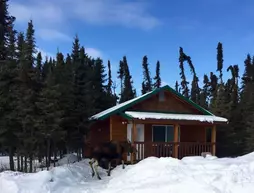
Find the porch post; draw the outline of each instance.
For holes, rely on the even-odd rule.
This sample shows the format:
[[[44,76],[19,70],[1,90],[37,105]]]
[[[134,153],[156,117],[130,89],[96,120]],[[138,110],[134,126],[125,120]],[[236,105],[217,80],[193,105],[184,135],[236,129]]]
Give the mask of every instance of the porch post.
[[[136,132],[137,134],[136,129],[136,124],[133,120],[132,125],[132,130],[131,134],[132,138],[131,136],[132,141],[132,145],[134,145],[134,143],[136,140]],[[134,162],[135,153],[131,153],[131,164],[135,163]]]
[[[175,124],[174,127],[174,156],[173,154],[174,158],[178,158],[178,147],[179,143],[178,145],[179,139],[179,124]]]
[[[213,125],[212,130],[211,138],[212,146],[212,155],[215,156],[216,150],[216,144],[215,146],[216,138],[216,125]]]

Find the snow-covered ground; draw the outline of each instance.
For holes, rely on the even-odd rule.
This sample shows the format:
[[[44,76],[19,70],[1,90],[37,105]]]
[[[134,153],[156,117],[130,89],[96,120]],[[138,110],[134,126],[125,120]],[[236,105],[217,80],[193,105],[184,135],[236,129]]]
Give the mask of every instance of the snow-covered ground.
[[[170,158],[160,158],[150,157],[134,165],[127,166],[124,170],[119,166],[112,171],[112,176],[108,177],[105,170],[99,168],[99,172],[103,180],[97,180],[97,177],[92,178],[88,160],[84,160],[73,164],[65,164],[47,171],[42,171],[31,174],[25,174],[17,172],[12,172],[8,171],[0,173],[0,187],[1,193],[131,193],[150,193],[154,192],[163,193],[187,193],[191,192],[196,193],[254,193],[254,153],[236,158],[223,158],[219,159],[215,157],[209,156],[205,158],[201,157],[186,157],[181,160]]]

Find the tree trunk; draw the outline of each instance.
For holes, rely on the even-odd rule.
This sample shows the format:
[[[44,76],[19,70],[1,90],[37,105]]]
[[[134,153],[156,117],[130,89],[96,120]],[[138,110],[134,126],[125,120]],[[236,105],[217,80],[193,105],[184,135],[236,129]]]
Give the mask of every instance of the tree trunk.
[[[30,166],[29,171],[31,174],[33,171],[33,157],[31,153],[29,156],[30,161],[29,159],[29,168]]]
[[[24,170],[24,166],[23,157],[22,155],[20,159],[21,159],[21,172],[25,171]]]
[[[45,152],[44,156],[45,154],[46,167],[48,166],[48,161],[49,163],[48,156],[48,142],[46,138],[46,145]]]
[[[21,155],[17,154],[17,170],[20,171],[20,156]]]
[[[40,151],[38,154],[38,162],[41,163],[42,161],[42,157]]]
[[[9,149],[9,158],[10,170],[13,171],[14,171],[15,168],[14,167],[13,152],[14,154],[13,149],[14,148],[10,146]]]
[[[23,161],[25,161],[24,165],[25,163],[24,171],[26,174],[28,170],[27,169],[27,156],[25,154],[25,160]]]
[[[53,163],[55,168],[56,164],[55,166],[55,161],[57,157],[56,153],[57,155],[55,142],[53,142],[53,146],[54,158],[54,162]]]
[[[67,147],[64,147],[63,151],[63,155],[66,154],[67,154]]]
[[[50,150],[50,138],[47,138],[47,157],[48,161],[47,166],[47,170],[49,170],[51,157]]]

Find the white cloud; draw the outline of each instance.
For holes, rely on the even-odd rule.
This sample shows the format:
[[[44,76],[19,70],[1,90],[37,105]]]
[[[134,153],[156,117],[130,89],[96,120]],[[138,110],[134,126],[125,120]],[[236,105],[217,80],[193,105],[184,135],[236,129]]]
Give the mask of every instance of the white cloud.
[[[157,26],[161,23],[157,18],[148,13],[148,3],[143,2],[139,1],[133,2],[129,2],[122,0],[76,0],[74,5],[72,2],[72,0],[66,0],[64,1],[70,5],[67,7],[71,7],[74,13],[74,17],[79,17],[86,22],[91,24],[95,24],[104,25],[111,24],[120,25],[128,27],[135,27],[145,29],[151,29]]]
[[[16,21],[19,22],[27,22],[31,19],[37,23],[41,26],[52,24],[60,23],[64,21],[64,14],[62,10],[59,6],[57,6],[49,1],[45,0],[47,1],[42,2],[36,1],[37,2],[33,1],[27,3],[20,3],[13,1],[10,3],[9,8],[10,13],[16,17]]]
[[[65,34],[61,32],[54,29],[44,29],[46,28],[37,30],[37,33],[40,38],[46,40],[57,40],[72,41],[72,38]]]
[[[161,24],[160,20],[154,16],[150,14],[148,9],[149,3],[142,1],[135,1],[129,2],[122,0],[75,0],[75,4],[72,0],[53,0],[55,1],[45,0],[42,2],[30,0],[30,1],[22,3],[23,4],[14,1],[10,5],[10,13],[17,17],[17,22],[27,22],[30,18],[39,26],[44,26],[51,25],[52,27],[57,24],[65,25],[67,21],[68,22],[72,20],[79,21],[87,23],[94,25],[119,25],[127,27],[134,27],[144,29],[151,29],[156,27]]]
[[[103,56],[102,52],[97,49],[93,48],[85,48],[85,52],[90,56],[94,58],[100,57],[101,59]]]

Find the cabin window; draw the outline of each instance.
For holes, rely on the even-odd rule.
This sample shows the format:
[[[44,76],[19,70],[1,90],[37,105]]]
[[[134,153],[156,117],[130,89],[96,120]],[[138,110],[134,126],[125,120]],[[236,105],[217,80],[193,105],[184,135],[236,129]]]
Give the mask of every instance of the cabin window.
[[[159,102],[161,102],[165,101],[165,96],[163,91],[162,91],[160,92],[159,93]]]
[[[153,142],[170,142],[174,141],[174,126],[172,125],[153,125],[152,130],[153,136],[152,138]]]

